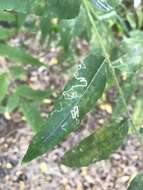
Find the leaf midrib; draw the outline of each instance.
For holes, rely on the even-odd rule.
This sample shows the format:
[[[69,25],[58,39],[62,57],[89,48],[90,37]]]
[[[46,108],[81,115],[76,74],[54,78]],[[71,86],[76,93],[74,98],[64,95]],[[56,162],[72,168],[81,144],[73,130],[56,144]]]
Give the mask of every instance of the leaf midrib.
[[[89,84],[85,90],[85,91],[78,101],[77,100],[77,105],[79,103],[81,99],[86,93],[89,88],[96,77],[102,68],[105,62],[105,58],[103,61],[103,62],[99,68],[94,76],[91,80]],[[54,134],[56,130],[60,128],[67,118],[69,117],[70,113],[68,113],[67,117],[63,120],[62,121],[48,136],[44,139],[43,139],[41,143],[39,143],[40,147],[43,143],[44,145],[46,140],[47,141],[53,134],[53,132]],[[32,158],[34,154],[35,155],[36,154],[32,151],[29,152],[33,153],[31,155]],[[30,160],[35,159],[33,158]],[[40,153],[39,155],[41,155]]]
[[[83,94],[74,105],[76,105],[80,103],[81,99],[86,93],[89,88],[96,77],[102,68],[105,62],[105,59],[99,68],[94,76],[91,80],[89,84],[85,90],[85,92]],[[44,144],[44,140],[45,141],[53,135],[53,132],[54,134],[56,130],[62,126],[65,121],[66,120],[67,120],[70,114],[69,111],[66,116],[67,117],[63,119],[60,123],[52,132],[52,133],[47,136],[43,141]]]

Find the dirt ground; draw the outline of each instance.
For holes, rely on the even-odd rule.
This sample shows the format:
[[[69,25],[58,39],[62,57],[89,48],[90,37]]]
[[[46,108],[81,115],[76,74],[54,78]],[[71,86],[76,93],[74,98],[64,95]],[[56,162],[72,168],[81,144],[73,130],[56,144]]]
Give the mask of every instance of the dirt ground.
[[[67,190],[126,190],[127,184],[132,176],[138,171],[143,170],[143,154],[139,147],[139,143],[136,137],[127,136],[128,137],[122,147],[115,153],[111,156],[109,160],[99,162],[88,167],[84,167],[79,169],[72,169],[62,165],[58,164],[59,159],[63,154],[66,149],[80,139],[87,135],[91,131],[90,127],[94,128],[97,123],[95,122],[96,118],[92,119],[92,124],[90,116],[87,120],[86,128],[81,131],[79,131],[75,134],[72,134],[67,141],[65,141],[48,154],[44,156],[25,165],[21,165],[21,160],[26,150],[29,141],[30,141],[32,134],[29,128],[25,126],[25,124],[21,122],[14,122],[11,120],[8,121],[3,118],[5,117],[0,116],[0,152],[1,150],[0,159],[0,190]]]

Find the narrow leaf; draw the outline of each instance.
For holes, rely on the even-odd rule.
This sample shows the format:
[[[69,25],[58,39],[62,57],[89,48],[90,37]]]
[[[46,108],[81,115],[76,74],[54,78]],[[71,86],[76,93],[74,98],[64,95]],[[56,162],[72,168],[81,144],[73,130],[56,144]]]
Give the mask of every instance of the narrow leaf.
[[[36,101],[40,101],[44,99],[49,97],[51,94],[52,93],[50,89],[46,90],[35,90],[30,87],[29,86],[25,84],[26,85],[20,85],[17,87],[15,92],[19,97],[24,98],[30,100]]]
[[[12,30],[4,28],[0,28],[0,40],[5,40],[13,36],[14,34],[14,30]]]
[[[89,136],[83,140],[77,145],[67,152],[65,154],[61,162],[66,165],[72,167],[78,167],[87,166],[95,162],[107,159],[114,151],[116,151],[123,142],[124,138],[127,136],[128,130],[128,125],[125,121],[121,123],[117,123],[111,126],[105,126],[102,128],[97,129],[96,132]]]
[[[9,98],[7,103],[5,111],[9,113],[10,112],[14,111],[19,105],[19,98],[16,93],[13,93]]]
[[[24,69],[25,68],[23,68],[19,66],[12,66],[11,68],[10,66],[10,70],[9,68],[11,76],[17,79],[21,79],[26,77],[26,73]]]
[[[15,61],[19,63],[26,64],[30,64],[34,66],[41,66],[45,64],[41,62],[37,59],[33,57],[23,49],[21,49],[17,47],[13,47],[6,44],[2,44],[1,42],[0,47],[0,55],[7,57],[8,59],[15,62]]]
[[[40,131],[44,123],[44,121],[40,114],[40,113],[35,105],[31,103],[24,101],[20,103],[20,106],[21,110],[25,117],[28,123],[32,129],[32,130],[36,132]]]
[[[10,22],[14,23],[16,19],[15,15],[9,12],[4,11],[0,11],[0,20],[2,21],[9,22],[12,23]],[[0,0],[0,2],[1,2],[1,1]]]
[[[79,14],[80,6],[80,2],[81,4],[80,0],[48,0],[47,5],[47,14],[49,10],[49,13],[50,11],[51,16],[56,17],[63,19],[70,19],[75,17]]]
[[[1,74],[0,77],[0,102],[3,100],[7,93],[8,89],[9,82],[8,79],[7,74]]]
[[[12,10],[19,13],[34,13],[41,16],[49,16],[56,17],[60,18],[65,19],[73,18],[77,16],[79,12],[80,8],[80,0],[39,0],[23,0],[25,1],[19,0],[0,0],[0,10]]]
[[[134,125],[136,126],[136,130],[140,132],[141,134],[143,130],[143,96],[142,91],[137,97],[135,103],[132,116],[133,117]]]
[[[23,0],[25,1],[17,0],[0,0],[0,10],[15,10],[16,12],[27,13],[29,9],[29,0]]]
[[[76,72],[73,79],[67,84],[64,90],[61,95],[58,99],[53,110],[50,114],[46,123],[45,124],[44,129],[39,132],[33,139],[23,160],[23,162],[27,162],[45,153],[65,138],[65,136],[71,132],[79,127],[81,120],[85,115],[88,112],[92,109],[96,102],[101,96],[104,90],[106,82],[105,65],[105,61],[103,57],[99,56],[90,55],[85,59],[83,63],[79,64]]]

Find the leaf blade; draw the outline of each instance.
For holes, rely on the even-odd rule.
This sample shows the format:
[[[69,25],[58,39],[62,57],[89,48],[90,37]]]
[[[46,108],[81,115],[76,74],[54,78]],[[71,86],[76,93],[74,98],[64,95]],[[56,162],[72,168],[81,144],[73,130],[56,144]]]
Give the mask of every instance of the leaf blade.
[[[0,55],[4,56],[5,57],[6,57],[12,61],[16,61],[16,62],[24,64],[30,64],[34,66],[41,66],[45,64],[41,62],[37,59],[33,57],[28,53],[24,51],[24,50],[17,47],[13,47],[6,44],[2,44],[1,42],[0,47]]]
[[[80,2],[81,4],[80,0],[49,0],[47,3],[47,11],[48,13],[48,9],[51,14],[51,16],[60,18],[61,19],[70,19],[75,17],[79,14],[80,6]]]
[[[14,10],[18,12],[25,13],[27,13],[29,9],[29,7],[28,0],[20,1],[22,0],[1,0],[0,3],[0,10],[7,10],[11,9],[9,10]]]
[[[78,167],[89,166],[87,165],[97,162],[95,161],[99,161],[107,159],[109,156],[111,154],[116,150],[118,149],[128,132],[128,127],[127,122],[123,122],[112,126],[105,126],[96,130],[93,134],[89,135],[88,137],[83,140],[77,145],[70,150],[66,152],[61,161],[62,164],[72,167]]]
[[[20,85],[16,88],[15,93],[21,98],[28,99],[26,100],[40,101],[44,99],[49,97],[52,93],[52,90],[51,89],[43,90],[36,90],[32,88],[25,84],[21,85]]]
[[[44,123],[44,122],[43,118],[42,118],[40,113],[35,105],[29,102],[24,101],[20,103],[20,108],[22,112],[28,123],[34,132],[36,132],[40,131]]]
[[[48,119],[43,130],[38,133],[33,139],[32,143],[31,143],[27,152],[22,162],[27,162],[43,154],[52,148],[62,140],[68,134],[72,131],[78,128],[81,120],[84,116],[95,104],[95,103],[102,94],[104,90],[106,82],[105,65],[104,58],[99,56],[99,57],[91,55],[85,59],[84,63],[79,66],[78,70],[75,74],[75,76],[67,85],[59,98],[56,103],[52,113],[50,114]],[[38,149],[39,146],[43,148]]]
[[[1,74],[0,77],[0,104],[6,95],[8,90],[9,82],[7,75],[8,74],[3,73],[5,74]]]

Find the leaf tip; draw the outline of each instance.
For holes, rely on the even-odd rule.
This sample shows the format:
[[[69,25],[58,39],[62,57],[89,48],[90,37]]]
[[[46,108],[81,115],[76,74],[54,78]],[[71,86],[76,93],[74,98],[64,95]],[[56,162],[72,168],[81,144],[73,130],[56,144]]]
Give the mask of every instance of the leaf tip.
[[[63,165],[67,167],[74,168],[78,168],[78,167],[74,161],[73,159],[73,161],[69,161],[69,157],[68,159],[67,156],[64,155],[61,159],[60,158],[59,164]]]
[[[27,151],[23,158],[21,163],[22,165],[27,163],[31,161],[31,159],[29,159],[29,155]]]

